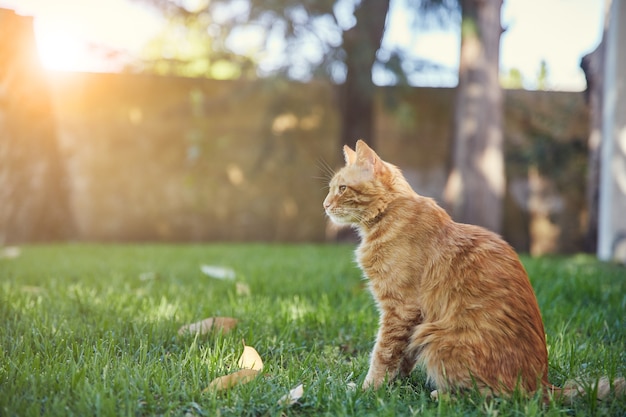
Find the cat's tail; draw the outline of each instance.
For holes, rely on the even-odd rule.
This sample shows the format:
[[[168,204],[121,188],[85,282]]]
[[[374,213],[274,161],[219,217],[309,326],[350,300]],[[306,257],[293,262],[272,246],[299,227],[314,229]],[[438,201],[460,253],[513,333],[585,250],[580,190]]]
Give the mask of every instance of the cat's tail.
[[[572,404],[578,398],[586,398],[601,401],[607,398],[612,394],[615,396],[622,396],[626,394],[626,381],[623,377],[612,380],[606,377],[604,377],[592,382],[586,382],[575,380],[569,381],[561,388],[550,385],[547,387],[553,398],[561,401],[567,404]]]

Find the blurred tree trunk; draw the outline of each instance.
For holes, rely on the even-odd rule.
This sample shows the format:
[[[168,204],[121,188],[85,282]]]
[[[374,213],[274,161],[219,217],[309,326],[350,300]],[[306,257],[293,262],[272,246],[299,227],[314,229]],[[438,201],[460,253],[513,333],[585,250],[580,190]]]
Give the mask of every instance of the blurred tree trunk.
[[[602,137],[602,109],[604,81],[604,41],[601,41],[597,48],[589,54],[584,56],[581,61],[581,67],[584,71],[587,82],[587,88],[585,95],[590,114],[590,130],[587,144],[588,148],[588,164],[586,189],[587,211],[587,221],[584,245],[585,252],[596,253],[598,241],[598,214],[599,192],[600,152],[600,145]]]
[[[65,239],[71,236],[74,229],[69,202],[69,192],[57,142],[51,101],[46,81],[37,57],[32,18],[19,16],[9,10],[0,9],[0,244],[4,244]]]
[[[343,42],[347,70],[345,82],[341,87],[342,132],[341,141],[354,149],[357,140],[361,138],[374,147],[373,125],[374,85],[372,79],[372,68],[376,58],[376,53],[380,47],[384,31],[390,0],[362,0],[355,11],[356,25],[344,33]]]
[[[457,221],[479,225],[499,233],[502,225],[505,184],[502,123],[502,92],[499,82],[499,47],[502,30],[500,18],[502,0],[461,0],[462,18],[462,33],[459,75],[455,104],[452,164],[444,193],[444,199],[448,209]]]
[[[593,253],[597,252],[598,242],[599,191],[600,177],[600,146],[602,139],[604,77],[606,53],[605,49],[611,4],[611,0],[604,0],[604,22],[603,35],[600,43],[595,50],[581,58],[580,68],[584,71],[587,84],[587,88],[585,92],[585,98],[588,105],[590,116],[590,129],[588,141],[588,163],[586,188],[587,210],[587,221],[584,248],[586,252]]]

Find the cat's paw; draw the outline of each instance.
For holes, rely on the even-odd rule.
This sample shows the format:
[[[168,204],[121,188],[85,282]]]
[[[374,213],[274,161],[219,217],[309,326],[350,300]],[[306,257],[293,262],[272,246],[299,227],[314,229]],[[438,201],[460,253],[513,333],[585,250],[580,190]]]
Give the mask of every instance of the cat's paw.
[[[372,378],[366,378],[363,383],[362,386],[362,390],[367,390],[371,388],[376,388],[374,382]]]
[[[431,391],[430,396],[431,400],[436,401],[450,401],[455,399],[455,397],[451,397],[450,393],[448,392],[444,392],[440,393],[438,390],[435,390]]]
[[[367,376],[363,383],[362,388],[364,390],[373,389],[377,389],[383,384],[383,380],[374,380],[376,379]]]

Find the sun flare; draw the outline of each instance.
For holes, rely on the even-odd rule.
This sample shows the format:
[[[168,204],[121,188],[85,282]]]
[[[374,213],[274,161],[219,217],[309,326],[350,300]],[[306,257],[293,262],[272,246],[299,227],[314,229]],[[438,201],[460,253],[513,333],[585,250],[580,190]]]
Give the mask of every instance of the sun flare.
[[[24,6],[20,13],[35,15],[35,33],[40,61],[45,69],[52,70],[87,72],[117,72],[123,69],[124,64],[128,57],[137,55],[147,41],[156,35],[162,28],[164,19],[143,5],[125,0],[107,0],[106,4],[99,0],[63,0],[53,4],[48,0],[18,0]]]
[[[93,69],[95,62],[89,55],[87,45],[82,41],[68,34],[51,32],[43,34],[37,37],[37,47],[41,63],[45,69],[67,71],[77,71]]]

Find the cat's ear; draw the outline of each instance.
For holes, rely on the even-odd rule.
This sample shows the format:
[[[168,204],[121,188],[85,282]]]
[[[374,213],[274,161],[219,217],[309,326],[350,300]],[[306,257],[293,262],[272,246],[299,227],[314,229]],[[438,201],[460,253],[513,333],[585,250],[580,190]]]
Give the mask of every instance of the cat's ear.
[[[346,165],[347,166],[354,164],[356,160],[357,156],[356,152],[346,145],[344,145],[343,149],[344,157]]]
[[[384,171],[385,167],[384,163],[374,151],[362,140],[358,140],[356,146],[356,158],[357,162],[362,163],[366,166],[370,167],[374,172],[379,173]]]

